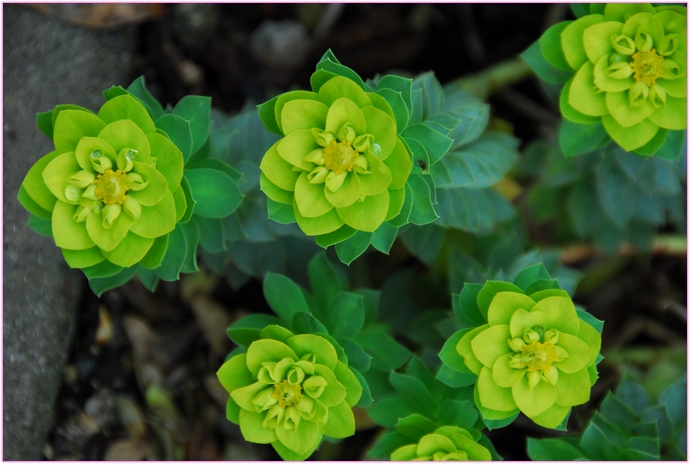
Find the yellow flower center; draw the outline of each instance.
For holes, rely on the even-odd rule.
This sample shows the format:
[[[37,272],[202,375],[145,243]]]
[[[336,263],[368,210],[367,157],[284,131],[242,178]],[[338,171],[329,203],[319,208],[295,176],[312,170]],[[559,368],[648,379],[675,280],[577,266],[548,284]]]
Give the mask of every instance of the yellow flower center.
[[[96,186],[94,193],[96,196],[102,198],[105,205],[116,204],[123,204],[126,197],[126,193],[129,189],[126,183],[126,173],[120,170],[114,171],[110,169],[106,169],[103,174],[99,174],[96,178],[95,182]]]
[[[558,357],[554,350],[554,344],[547,342],[544,343],[535,341],[521,347],[521,352],[515,356],[515,360],[514,364],[527,368],[528,372],[535,372],[540,371],[545,372],[549,371],[553,362],[557,361]]]
[[[274,384],[274,391],[271,395],[281,407],[295,407],[302,397],[302,389],[300,384],[291,384],[286,380]]]
[[[332,171],[336,174],[343,174],[344,171],[352,172],[355,159],[359,156],[359,152],[352,147],[350,142],[346,141],[340,142],[333,140],[323,149],[323,154],[325,162],[325,168]]]
[[[664,73],[663,65],[664,57],[658,54],[654,48],[646,51],[639,51],[632,55],[633,60],[630,64],[634,77],[637,82],[643,82],[649,87],[653,86],[658,78],[662,77]]]

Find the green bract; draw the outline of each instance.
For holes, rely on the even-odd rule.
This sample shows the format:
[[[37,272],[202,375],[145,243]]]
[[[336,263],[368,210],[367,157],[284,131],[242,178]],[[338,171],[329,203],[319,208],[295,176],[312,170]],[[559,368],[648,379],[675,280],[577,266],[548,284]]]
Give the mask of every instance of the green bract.
[[[270,443],[285,460],[303,460],[310,456],[320,444],[324,436],[343,438],[353,435],[355,430],[355,422],[351,407],[357,403],[362,393],[361,385],[351,370],[339,360],[334,346],[325,338],[311,334],[295,335],[283,327],[272,325],[262,330],[260,339],[253,342],[248,348],[246,354],[235,355],[222,365],[217,374],[221,383],[230,394],[227,409],[227,418],[239,426],[246,441],[264,444]]]
[[[572,406],[583,404],[589,400],[591,387],[597,375],[595,365],[601,345],[601,335],[591,325],[580,319],[570,298],[547,289],[530,297],[520,292],[504,291],[495,294],[487,310],[488,323],[466,332],[456,345],[456,349],[469,369],[478,376],[475,392],[475,401],[485,419],[498,420],[511,417],[520,411],[542,427],[555,428],[566,418]],[[479,293],[478,302],[492,291],[494,284],[490,280]]]
[[[171,232],[179,219],[175,198],[180,187],[183,171],[183,156],[178,147],[163,133],[157,130],[151,117],[142,104],[130,95],[121,95],[106,102],[96,114],[77,106],[59,106],[52,113],[52,134],[55,150],[36,162],[24,179],[19,197],[23,204],[33,215],[50,219],[53,239],[72,268],[86,268],[106,261],[121,267],[130,267],[145,260],[150,251],[154,256],[149,261],[154,265],[160,262],[160,254],[166,247],[152,247],[156,241]]]
[[[442,426],[432,433],[422,437],[417,444],[411,444],[399,448],[391,454],[391,461],[408,461],[412,460],[419,461],[488,461],[492,459],[490,451],[486,448],[478,444],[471,434],[466,429],[455,426]]]
[[[540,40],[540,48],[545,59],[557,69],[574,74],[565,84],[561,94],[560,105],[564,117],[571,122],[583,125],[602,123],[609,136],[627,151],[639,151],[646,156],[652,154],[664,143],[668,130],[684,130],[686,126],[686,67],[687,43],[686,8],[671,6],[654,7],[649,4],[607,4],[601,12],[583,16],[576,20],[558,23],[547,31]]]
[[[264,105],[273,105],[274,127],[283,137],[267,151],[261,163],[261,188],[272,201],[292,205],[297,223],[307,235],[322,236],[342,229],[345,239],[347,231],[374,232],[384,221],[394,218],[401,210],[405,196],[405,184],[412,167],[412,160],[404,142],[398,134],[394,112],[384,98],[373,92],[366,92],[361,85],[346,77],[320,70],[312,76],[313,91],[291,91]]]

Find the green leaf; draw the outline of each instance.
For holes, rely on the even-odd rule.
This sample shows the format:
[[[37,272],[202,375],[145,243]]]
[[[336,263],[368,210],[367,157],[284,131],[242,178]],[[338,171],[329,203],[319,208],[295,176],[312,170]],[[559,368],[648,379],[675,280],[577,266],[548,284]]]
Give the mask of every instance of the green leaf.
[[[372,358],[372,368],[379,371],[386,372],[394,370],[403,365],[411,355],[410,351],[400,344],[395,341],[388,335],[384,332],[380,330],[376,330],[364,329],[352,339],[359,344]]]
[[[202,146],[209,136],[211,128],[210,114],[211,102],[210,97],[191,95],[187,95],[178,102],[173,110],[173,114],[179,116],[188,121],[191,135],[191,154],[195,153]]]
[[[668,134],[664,144],[662,146],[655,154],[656,157],[672,160],[678,160],[686,143],[686,131],[668,131]]]
[[[550,438],[542,439],[528,438],[527,443],[527,450],[529,457],[533,460],[562,461],[565,460],[587,460],[588,457],[574,446],[562,438]]]
[[[224,226],[222,220],[205,218],[199,216],[193,219],[199,225],[200,233],[200,239],[199,243],[204,250],[211,253],[221,253],[227,250],[226,244],[224,240]]]
[[[427,264],[432,264],[437,258],[444,244],[445,234],[444,229],[433,225],[419,226],[409,226],[401,236],[403,242],[411,253]]]
[[[498,292],[515,292],[521,294],[523,294],[522,290],[515,285],[507,282],[495,280],[488,280],[486,283],[478,293],[477,300],[478,307],[484,318],[487,319],[487,314],[490,304]]]
[[[367,413],[374,422],[382,426],[393,428],[400,418],[416,413],[416,409],[412,408],[407,402],[402,402],[399,396],[392,396],[379,399],[375,402],[367,409]]]
[[[137,98],[146,108],[154,121],[163,115],[163,108],[156,98],[153,97],[147,89],[144,76],[141,76],[134,81],[133,81],[127,89],[127,91]]]
[[[456,317],[462,322],[472,327],[479,326],[487,323],[487,318],[482,313],[478,305],[478,296],[480,291],[483,287],[483,285],[472,283],[465,283],[460,295],[452,295],[453,311]]]
[[[414,405],[418,405],[419,411],[424,414],[430,417],[436,417],[440,406],[439,402],[425,386],[420,380],[415,377],[393,372],[390,376],[389,380],[396,390],[400,393],[403,398]]]
[[[402,129],[407,127],[409,116],[408,109],[400,92],[389,89],[379,89],[376,93],[384,98],[393,110],[394,116],[396,123],[397,131],[400,133]]]
[[[101,278],[111,277],[121,272],[123,268],[112,263],[108,261],[103,261],[98,264],[87,268],[82,269],[85,275],[88,279]]]
[[[265,278],[263,290],[265,298],[271,307],[281,319],[287,323],[292,322],[295,315],[300,312],[310,313],[309,307],[303,293],[301,288],[290,279],[282,275],[273,273],[268,273]]]
[[[279,135],[284,135],[280,129],[276,120],[275,112],[275,108],[278,97],[278,95],[270,100],[264,103],[257,106],[259,116],[262,122],[267,129],[272,132]]]
[[[542,53],[539,41],[535,41],[526,51],[519,55],[524,59],[539,78],[552,84],[557,84],[557,85],[566,83],[573,74],[573,72],[569,72],[556,68],[547,61]]]
[[[437,187],[453,186],[477,189],[489,187],[502,180],[507,173],[512,169],[518,159],[518,154],[516,150],[517,142],[515,138],[496,132],[486,133],[478,140],[462,148],[451,151],[442,158],[440,162],[431,166],[430,171]],[[489,152],[492,156],[488,157]]]
[[[555,24],[545,31],[539,40],[540,49],[544,58],[553,66],[561,70],[569,72],[573,72],[564,55],[564,54],[561,42],[561,34],[566,27],[572,22],[570,21],[562,21],[556,24]]]
[[[452,369],[445,365],[442,365],[437,374],[437,379],[443,383],[453,388],[463,387],[473,385],[477,382],[478,376],[473,373],[461,373]]]
[[[53,122],[52,117],[53,111],[52,110],[44,112],[37,113],[36,120],[36,125],[45,135],[51,139],[53,138]]]
[[[40,217],[33,214],[30,214],[27,224],[33,231],[41,235],[48,237],[53,237],[52,230],[52,223],[50,219]]]
[[[373,234],[371,242],[373,247],[383,253],[388,254],[397,236],[399,228],[388,222],[384,222]]]
[[[364,324],[365,314],[365,310],[363,302],[364,298],[360,295],[347,292],[341,292],[334,299],[327,313],[324,315],[323,322],[328,329],[330,334],[336,338],[351,338],[361,330]]]
[[[281,224],[291,224],[296,222],[293,206],[283,203],[276,202],[269,198],[267,198],[267,204],[268,218]]]
[[[332,60],[336,57],[323,57],[321,61],[317,64],[316,69],[328,71],[340,76],[343,76],[355,82],[362,90],[366,91],[367,89],[362,79],[356,72],[349,68],[341,64],[336,60]]]
[[[179,274],[184,264],[187,253],[187,240],[181,225],[179,223],[174,230],[168,235],[168,247],[160,267],[156,268],[154,271],[158,277],[165,281],[175,281],[179,279]]]
[[[192,196],[196,203],[194,213],[197,215],[208,218],[222,218],[227,216],[234,212],[244,197],[233,180],[223,172],[214,169],[204,168],[199,169],[186,169],[185,174]]]
[[[344,338],[339,338],[337,341],[343,349],[348,360],[350,366],[358,370],[365,372],[369,370],[372,357],[365,352],[359,345],[350,339]]]
[[[261,337],[260,334],[261,330],[267,326],[281,324],[280,320],[273,316],[262,314],[251,314],[232,324],[227,330],[228,337],[237,344],[243,346],[248,346],[253,342]]]
[[[199,243],[200,233],[199,226],[196,222],[181,223],[180,226],[185,233],[186,247],[186,251],[185,260],[181,269],[181,272],[186,273],[193,273],[199,271],[197,263],[197,247]]]
[[[414,139],[420,142],[425,148],[429,156],[430,164],[437,163],[448,151],[453,143],[452,139],[432,128],[430,124],[426,123],[418,123],[409,125],[401,135],[407,139]]]
[[[412,80],[410,79],[395,75],[386,75],[381,78],[377,84],[375,90],[376,91],[383,89],[391,89],[400,93],[408,111],[408,115],[412,114]],[[399,126],[399,133],[404,127],[406,126]]]
[[[93,292],[100,298],[105,291],[121,286],[132,278],[136,272],[137,267],[134,266],[130,268],[123,269],[118,273],[109,277],[89,279],[89,285]]]
[[[193,144],[190,123],[178,115],[170,114],[164,114],[158,118],[155,122],[156,127],[164,131],[165,133],[178,148],[182,152],[183,158],[186,164],[192,153],[192,148]]]
[[[303,312],[299,312],[294,315],[292,322],[292,326],[296,334],[314,334],[321,333],[328,334],[328,331],[325,326],[311,314]]]
[[[372,232],[357,231],[354,235],[343,241],[336,244],[336,251],[339,258],[344,264],[348,265],[366,251],[370,244],[373,236]]]
[[[551,279],[551,277],[542,263],[538,263],[525,269],[518,274],[514,280],[514,283],[519,287],[528,295],[533,293],[526,290],[534,281],[546,279]]]
[[[589,125],[578,124],[565,119],[560,126],[559,137],[559,142],[563,151],[566,156],[575,156],[584,154],[593,151],[609,140],[609,136],[602,123],[598,123]]]
[[[406,186],[411,188],[413,196],[413,203],[409,219],[411,223],[418,225],[422,225],[430,223],[439,218],[433,206],[431,196],[432,194],[429,185],[422,176],[428,176],[430,175],[411,174],[408,179]]]
[[[144,286],[151,292],[155,292],[156,289],[160,280],[152,270],[147,269],[140,266],[137,270],[137,276]]]

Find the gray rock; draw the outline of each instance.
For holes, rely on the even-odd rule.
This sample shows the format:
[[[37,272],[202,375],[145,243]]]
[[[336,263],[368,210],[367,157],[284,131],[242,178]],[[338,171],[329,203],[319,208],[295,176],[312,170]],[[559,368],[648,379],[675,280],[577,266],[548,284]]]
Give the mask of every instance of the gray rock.
[[[132,73],[135,42],[133,28],[106,33],[73,27],[55,19],[45,17],[23,6],[4,4],[4,188],[4,400],[4,460],[41,460],[46,437],[53,424],[54,406],[75,326],[75,313],[85,281],[81,272],[69,269],[52,240],[32,232],[26,225],[28,214],[16,200],[18,189],[26,173],[33,163],[52,149],[52,143],[35,127],[36,112],[51,110],[56,104],[74,103],[97,111],[103,103],[102,91],[114,84],[128,84],[133,77]]]

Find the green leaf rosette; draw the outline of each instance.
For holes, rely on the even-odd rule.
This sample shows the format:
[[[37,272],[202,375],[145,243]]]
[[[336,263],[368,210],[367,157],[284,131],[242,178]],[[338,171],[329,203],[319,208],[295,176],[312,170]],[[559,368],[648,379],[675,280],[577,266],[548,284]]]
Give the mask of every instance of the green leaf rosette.
[[[106,102],[96,114],[86,109],[70,105],[59,105],[50,115],[52,119],[50,128],[55,150],[38,160],[25,177],[19,195],[20,200],[33,216],[50,220],[50,230],[57,246],[61,248],[66,261],[73,268],[87,268],[106,262],[118,267],[128,268],[140,262],[152,268],[160,264],[168,235],[179,221],[174,194],[180,189],[183,170],[183,157],[179,148],[164,134],[157,130],[148,112],[138,100],[129,95],[121,95]]]
[[[577,310],[568,294],[560,288],[555,280],[551,280],[541,264],[522,270],[512,283],[489,280],[484,286],[466,284],[458,298],[463,309],[453,308],[462,321],[485,323],[459,331],[448,340],[439,355],[445,366],[444,370],[450,370],[465,378],[477,376],[474,389],[474,400],[486,424],[491,427],[505,426],[520,412],[542,427],[563,429],[572,407],[588,402],[591,388],[597,379],[596,363],[600,361],[601,333],[593,325],[600,326],[601,322],[583,311]]]
[[[422,436],[417,443],[403,446],[395,450],[391,455],[391,461],[490,461],[492,457],[490,451],[478,443],[468,430],[455,426],[442,426],[433,432]]]
[[[261,331],[261,338],[251,343],[246,353],[235,355],[223,364],[216,375],[230,395],[227,406],[227,418],[239,426],[246,441],[262,444],[271,444],[284,460],[304,460],[318,448],[324,436],[343,438],[353,435],[355,430],[355,421],[352,408],[361,397],[362,389],[355,375],[338,357],[336,349],[327,339],[313,334],[295,334],[278,325],[269,325]]]
[[[398,134],[396,114],[385,98],[369,90],[355,73],[336,62],[324,59],[325,65],[311,76],[312,91],[293,91],[278,96],[259,107],[260,117],[268,129],[282,136],[266,153],[261,163],[261,189],[270,198],[270,211],[273,203],[291,206],[298,225],[308,236],[317,236],[317,243],[329,245],[344,241],[358,232],[371,233],[377,230],[383,223],[396,217],[402,209],[405,197],[405,185],[412,168],[412,160],[406,144]],[[328,66],[337,67],[341,74],[327,70]]]
[[[679,6],[653,6],[649,4],[594,4],[589,8],[578,8],[579,13],[590,12],[573,21],[560,22],[548,29],[535,46],[524,55],[542,78],[551,82],[564,83],[560,100],[561,111],[566,120],[562,129],[562,145],[569,146],[568,139],[586,136],[604,142],[610,137],[624,149],[648,157],[664,146],[669,131],[682,131],[686,129],[687,86],[686,81],[687,43],[686,8]]]
[[[216,157],[210,146],[210,97],[186,96],[173,107],[164,109],[146,88],[144,80],[141,76],[126,89],[116,85],[103,92],[106,102],[97,114],[76,105],[58,105],[54,110],[37,114],[37,126],[54,142],[55,150],[42,158],[30,169],[18,193],[18,200],[30,212],[29,225],[35,231],[53,238],[71,267],[82,269],[92,290],[99,296],[105,291],[120,286],[136,275],[148,289],[154,290],[160,280],[175,281],[181,273],[198,271],[196,256],[199,244],[204,249],[217,240],[222,221],[235,211],[243,197],[237,186],[242,174]]]

